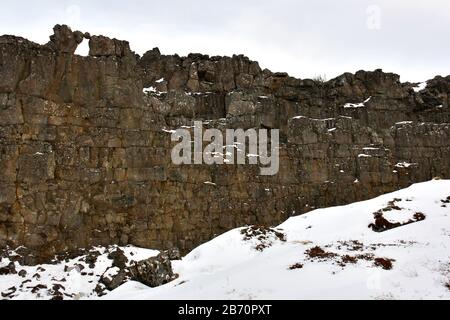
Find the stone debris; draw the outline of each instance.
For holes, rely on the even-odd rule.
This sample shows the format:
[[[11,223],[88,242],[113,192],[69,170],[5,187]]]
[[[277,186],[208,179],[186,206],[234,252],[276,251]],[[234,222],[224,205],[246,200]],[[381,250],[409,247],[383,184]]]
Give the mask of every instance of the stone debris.
[[[1,296],[5,299],[37,298],[51,300],[78,299],[85,297],[95,297],[102,296],[130,280],[139,282],[150,287],[156,287],[170,282],[179,276],[173,272],[171,261],[180,259],[180,251],[176,248],[160,252],[152,250],[128,247],[109,246],[111,247],[98,247],[80,250],[76,253],[70,254],[70,258],[59,256],[51,264],[32,266],[23,266],[18,262],[12,262],[11,259],[19,260],[17,250],[6,249],[0,251],[2,258],[0,262],[0,276],[13,276],[17,273],[23,280],[13,287],[1,291]]]

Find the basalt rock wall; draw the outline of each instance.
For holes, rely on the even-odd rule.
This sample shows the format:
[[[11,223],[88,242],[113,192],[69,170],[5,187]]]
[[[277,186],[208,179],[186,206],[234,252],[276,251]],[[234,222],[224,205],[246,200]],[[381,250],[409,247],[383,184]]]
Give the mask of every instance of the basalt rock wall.
[[[398,75],[381,71],[347,73],[329,81],[292,78],[284,73],[274,73],[243,56],[216,57],[194,54],[184,57],[162,55],[156,47],[140,57],[131,51],[127,42],[70,30],[67,26],[56,26],[48,44],[40,45],[15,36],[0,36],[0,246],[25,246],[33,250],[38,260],[46,259],[58,252],[96,245],[127,244],[155,248],[177,247],[186,251],[229,229],[247,224],[275,225],[289,217],[320,207],[344,204],[365,199],[435,177],[450,178],[450,77],[435,77],[419,90],[417,84],[401,83]],[[174,165],[170,157],[172,146],[170,130],[192,125],[194,120],[203,120],[206,127],[280,129],[280,170],[276,176],[260,176],[258,165]],[[76,48],[83,41],[89,41],[90,53],[86,57],[75,55]]]

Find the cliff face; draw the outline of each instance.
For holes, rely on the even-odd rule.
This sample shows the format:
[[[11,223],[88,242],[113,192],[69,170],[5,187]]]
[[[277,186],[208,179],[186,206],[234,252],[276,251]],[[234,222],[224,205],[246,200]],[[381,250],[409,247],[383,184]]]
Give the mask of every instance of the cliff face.
[[[139,57],[131,51],[127,42],[71,31],[67,26],[56,26],[49,44],[39,45],[18,37],[0,36],[0,247],[24,245],[37,253],[38,260],[64,250],[115,243],[157,248],[177,247],[185,251],[231,228],[247,224],[276,224],[290,216],[297,215],[318,207],[344,204],[368,198],[438,176],[450,179],[450,76],[431,79],[423,90],[415,89],[416,84],[400,83],[398,75],[381,71],[348,73],[326,82],[295,79],[283,73],[272,73],[244,56],[212,57],[192,53],[187,57],[161,55],[156,48]],[[191,125],[194,120],[208,120],[207,127],[226,128],[280,128],[280,172],[274,176],[259,176],[259,167],[248,165],[173,165],[170,156],[172,145],[168,130]],[[90,55],[84,58],[73,53],[84,37],[90,40]]]

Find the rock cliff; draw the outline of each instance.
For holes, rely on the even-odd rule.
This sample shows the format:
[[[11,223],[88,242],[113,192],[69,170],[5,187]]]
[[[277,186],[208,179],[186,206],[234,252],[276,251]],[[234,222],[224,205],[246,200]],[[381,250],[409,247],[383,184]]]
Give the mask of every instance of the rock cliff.
[[[450,77],[438,76],[422,85],[401,82],[398,75],[381,71],[348,73],[328,81],[294,78],[285,73],[273,73],[243,55],[216,58],[194,53],[186,57],[162,55],[156,47],[140,57],[131,51],[128,42],[71,30],[68,26],[56,25],[47,45],[40,45],[19,37],[0,36],[0,247],[23,245],[36,252],[37,260],[44,260],[56,253],[94,245],[125,244],[154,248],[178,247],[184,252],[229,229],[247,224],[274,225],[293,215],[298,215],[318,207],[339,205],[365,199],[435,177],[450,178]],[[194,120],[203,120],[211,128],[280,128],[280,172],[274,176],[258,176],[258,167],[249,165],[173,165],[170,156],[172,144],[169,130],[192,125]],[[85,57],[75,55],[76,48],[84,40],[89,41],[90,53]]]

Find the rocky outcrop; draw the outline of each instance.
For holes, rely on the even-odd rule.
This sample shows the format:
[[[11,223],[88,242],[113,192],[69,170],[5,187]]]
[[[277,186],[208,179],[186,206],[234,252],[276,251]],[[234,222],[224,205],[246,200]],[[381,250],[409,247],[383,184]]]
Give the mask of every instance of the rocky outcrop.
[[[401,83],[398,75],[381,71],[348,73],[326,82],[291,77],[287,74],[262,70],[257,63],[243,56],[216,57],[194,54],[185,57],[162,55],[156,47],[140,57],[131,51],[128,42],[71,30],[66,26],[56,26],[49,44],[40,45],[15,36],[0,36],[0,213],[0,246],[25,246],[44,260],[58,252],[94,245],[125,244],[156,248],[178,247],[184,252],[231,228],[248,224],[273,225],[292,215],[297,215],[318,207],[343,204],[368,198],[438,176],[450,178],[450,109],[449,104],[450,76],[430,79],[424,89],[418,91],[417,84]],[[167,131],[183,126],[192,126],[193,120],[204,120],[208,126],[224,130],[228,128],[277,128],[281,129],[280,172],[274,176],[258,176],[258,166],[207,165],[177,166],[171,163],[170,154],[173,144]],[[83,38],[89,40],[90,52],[86,58],[73,54]]]
[[[172,281],[176,279],[179,276],[173,272],[172,267],[171,260],[180,259],[179,255],[174,253],[173,249],[162,252],[156,256],[143,260],[137,262],[133,261],[130,265],[127,265],[128,260],[122,251],[119,249],[110,254],[108,258],[113,259],[113,263],[112,267],[107,269],[104,274],[100,277],[100,282],[96,289],[99,294],[102,294],[104,290],[113,290],[117,288],[121,285],[130,280],[136,281],[151,287],[157,287]]]
[[[131,266],[129,270],[131,279],[142,283],[150,287],[157,287],[172,281],[179,276],[173,272],[170,259],[171,258],[168,252],[163,252],[158,255],[149,259],[138,262]]]
[[[50,48],[59,52],[71,54],[74,54],[78,45],[82,42],[85,36],[82,32],[78,31],[73,32],[68,26],[64,25],[56,25],[53,30],[54,34],[50,38],[50,42],[46,45]]]

